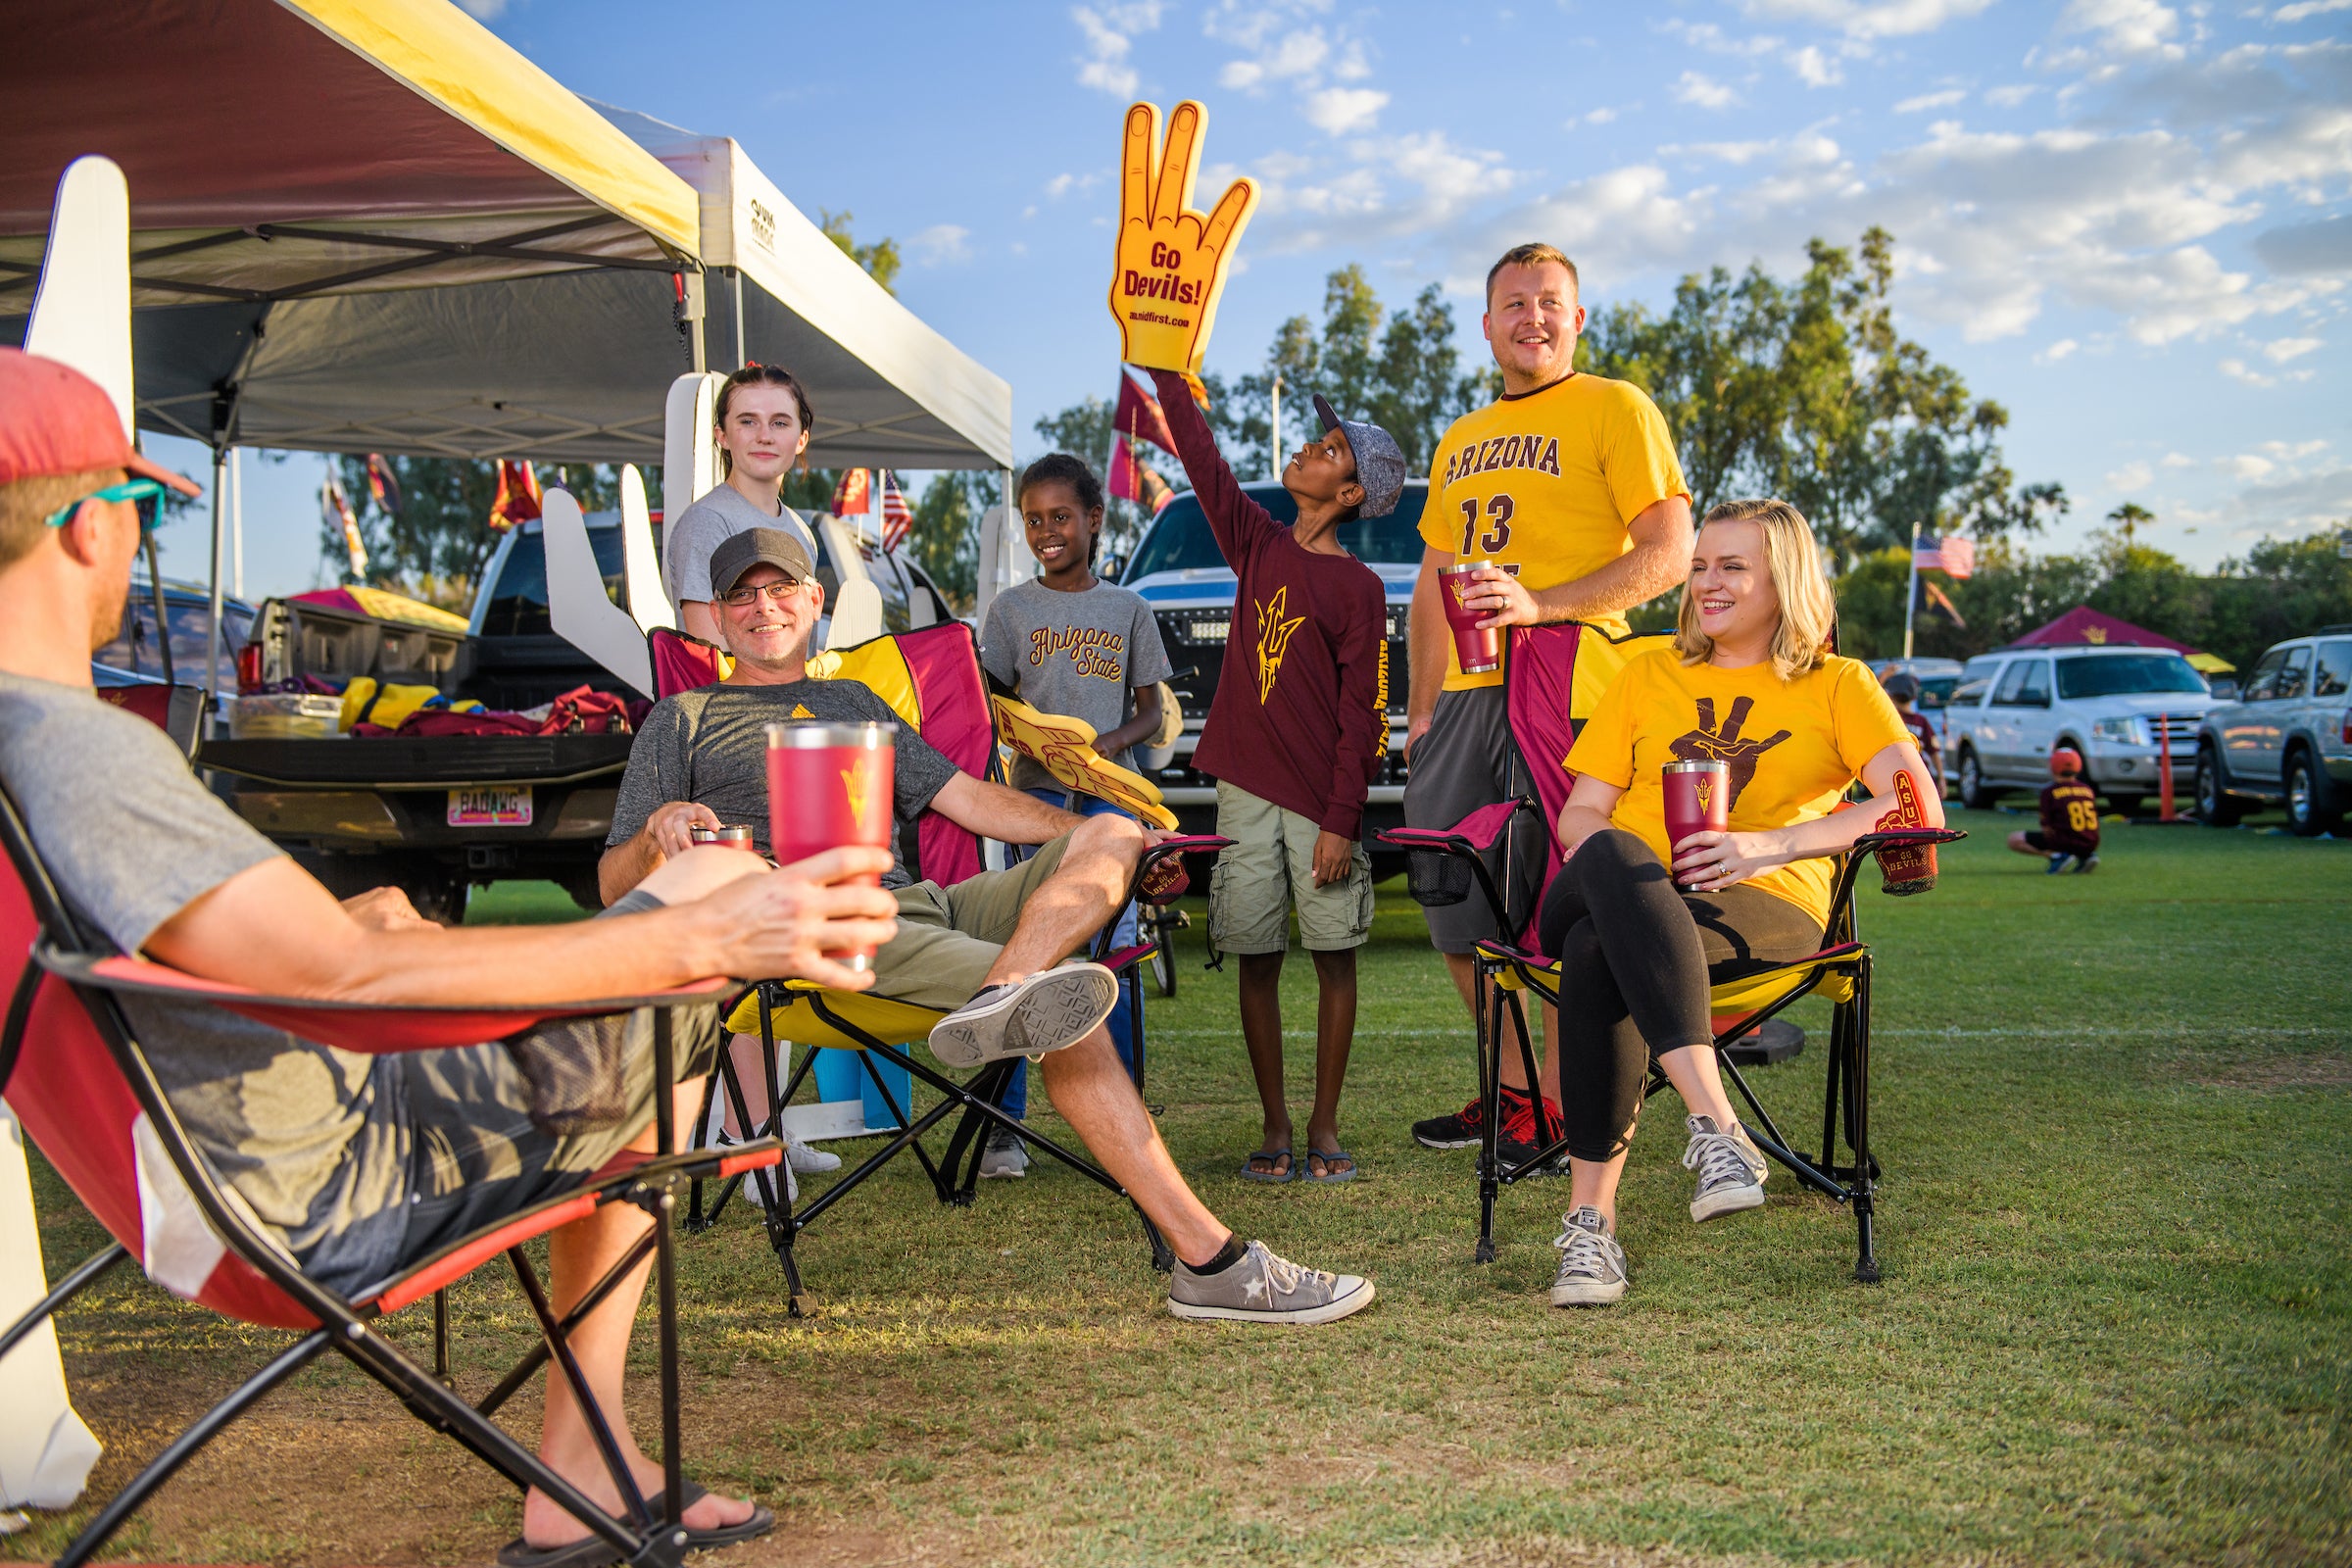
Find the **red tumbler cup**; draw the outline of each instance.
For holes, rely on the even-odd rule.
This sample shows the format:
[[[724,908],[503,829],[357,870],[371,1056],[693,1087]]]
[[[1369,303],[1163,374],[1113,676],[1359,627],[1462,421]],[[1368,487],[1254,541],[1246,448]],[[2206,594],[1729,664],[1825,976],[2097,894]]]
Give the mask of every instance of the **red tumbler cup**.
[[[1669,861],[1686,837],[1703,831],[1727,830],[1730,788],[1728,764],[1720,760],[1680,760],[1666,764],[1662,771],[1663,812],[1669,849]]]
[[[859,845],[890,849],[894,804],[895,726],[883,724],[797,720],[766,725],[771,852],[778,865],[787,865],[836,847]],[[868,968],[874,951],[870,947],[844,953],[828,952],[824,956],[858,971]],[[877,876],[864,879],[866,886],[878,885]]]
[[[1471,575],[1482,568],[1500,568],[1497,562],[1481,560],[1460,562],[1440,570],[1444,612],[1453,636],[1457,659],[1462,672],[1474,674],[1490,672],[1501,666],[1501,627],[1479,627],[1478,623],[1492,612],[1486,608],[1472,609],[1463,604],[1462,595],[1476,587]]]

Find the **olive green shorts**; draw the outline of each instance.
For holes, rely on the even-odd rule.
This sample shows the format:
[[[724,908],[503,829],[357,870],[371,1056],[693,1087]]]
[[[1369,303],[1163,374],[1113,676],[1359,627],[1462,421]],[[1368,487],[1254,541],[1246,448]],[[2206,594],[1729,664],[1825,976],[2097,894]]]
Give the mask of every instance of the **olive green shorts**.
[[[869,995],[948,1011],[962,1006],[977,992],[1019,920],[1022,908],[1058,867],[1070,839],[1067,833],[1040,848],[1033,858],[1001,871],[983,871],[946,888],[928,881],[896,889],[898,934],[877,951],[872,963],[876,979]]]
[[[1215,950],[1243,955],[1277,954],[1287,950],[1290,910],[1296,906],[1301,946],[1310,952],[1350,950],[1367,942],[1375,905],[1369,857],[1360,842],[1352,846],[1351,869],[1346,878],[1318,888],[1313,879],[1313,853],[1321,828],[1313,819],[1261,799],[1231,784],[1219,780],[1216,834],[1236,842],[1220,853],[1210,879],[1209,938]]]

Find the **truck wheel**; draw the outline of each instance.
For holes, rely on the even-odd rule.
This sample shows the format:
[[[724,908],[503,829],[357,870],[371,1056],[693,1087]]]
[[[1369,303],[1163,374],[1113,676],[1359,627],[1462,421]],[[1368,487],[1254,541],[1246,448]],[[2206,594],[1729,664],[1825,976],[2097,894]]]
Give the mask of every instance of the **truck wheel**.
[[[463,923],[468,888],[465,873],[428,860],[402,856],[303,851],[296,857],[339,901],[381,887],[400,887],[421,916],[445,924]]]
[[[425,918],[449,926],[462,925],[465,921],[470,883],[464,872],[429,864],[408,868],[398,880],[418,913]]]
[[[2342,822],[2328,779],[2323,775],[2309,751],[2299,746],[2288,755],[2283,776],[2285,799],[2290,830],[2299,836],[2312,837],[2330,832]]]
[[[2145,796],[2135,792],[2121,792],[2110,790],[2105,792],[2112,810],[2128,818],[2136,815],[2145,803]]]
[[[1958,779],[1958,791],[1961,804],[1969,809],[1989,809],[1993,804],[1993,794],[1986,784],[1978,759],[1972,748],[1964,746],[1959,759]]]
[[[2244,815],[2244,805],[2228,792],[2223,780],[2218,756],[2210,744],[2199,748],[2195,762],[2193,790],[2193,814],[2205,825],[2220,828],[2233,827]]]
[[[574,874],[564,879],[562,886],[578,907],[591,913],[600,913],[606,908],[595,872],[591,870],[583,874]]]

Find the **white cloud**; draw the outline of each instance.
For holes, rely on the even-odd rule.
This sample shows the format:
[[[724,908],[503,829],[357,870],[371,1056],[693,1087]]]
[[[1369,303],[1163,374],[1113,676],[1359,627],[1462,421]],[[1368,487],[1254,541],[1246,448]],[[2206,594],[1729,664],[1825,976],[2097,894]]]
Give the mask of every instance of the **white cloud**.
[[[2286,5],[2272,14],[2269,20],[2273,23],[2289,24],[2303,21],[2313,16],[2352,9],[2352,0],[2298,0],[2298,3]],[[505,0],[496,0],[502,6]]]
[[[2153,471],[2149,465],[2143,462],[2132,462],[2106,474],[2105,481],[2110,489],[2118,491],[2143,490],[2153,480]]]
[[[2177,57],[2182,52],[2174,39],[2179,30],[2179,16],[2157,0],[2071,0],[2058,22],[2057,30],[2062,34],[2095,33],[2107,53],[2128,56],[2166,54]]]
[[[951,223],[940,223],[929,227],[913,235],[909,243],[918,262],[926,267],[957,264],[970,259],[969,230],[963,226]]]
[[[1322,66],[1331,51],[1329,41],[1317,32],[1287,32],[1274,48],[1253,58],[1229,61],[1220,72],[1219,83],[1232,90],[1256,91],[1269,83],[1312,74]]]
[[[1376,89],[1332,87],[1321,89],[1309,95],[1301,112],[1309,122],[1330,136],[1371,129],[1381,110],[1390,102],[1390,94]]]
[[[2243,480],[2258,480],[2268,476],[2277,466],[2270,459],[2249,454],[2223,461],[2233,476]]]
[[[1954,88],[1921,95],[1901,100],[1894,105],[1894,112],[1901,114],[1917,113],[1958,104],[1964,101],[1967,96],[1965,91]]]
[[[2274,364],[2283,364],[2324,347],[2323,340],[2312,337],[2291,337],[2275,340],[2262,345],[2262,354]]]
[[[1988,89],[1984,95],[1985,101],[1996,107],[2013,108],[2022,105],[2040,89],[2034,84],[2014,84]]]
[[[2196,460],[2177,451],[2173,451],[2166,454],[2160,461],[2160,467],[2171,470],[2176,470],[2193,467]]]
[[[1619,117],[1618,109],[1605,107],[1592,110],[1582,117],[1585,122],[1597,124],[1610,122]]]
[[[2060,363],[2078,351],[2080,346],[2076,339],[2069,337],[2056,340],[2035,357],[2037,363],[2050,364]]]
[[[2278,385],[2278,377],[2253,370],[2241,359],[2228,358],[2219,362],[2218,368],[2227,377],[2260,389]],[[2260,459],[2240,459],[2240,464],[2260,464],[2266,472],[2269,466]],[[2239,477],[2259,477],[2259,474],[2240,472]]]
[[[1671,91],[1677,102],[1712,110],[1723,110],[1740,101],[1733,90],[1694,71],[1685,71]]]
[[[1822,52],[1817,46],[1808,45],[1789,54],[1787,58],[1789,66],[1807,86],[1816,88],[1840,84],[1844,78],[1841,65]]]
[[[1993,0],[1741,0],[1741,9],[1749,16],[1805,23],[1838,29],[1853,39],[1867,40],[1932,32],[1954,21],[1968,19],[1988,8]]]
[[[1047,182],[1045,193],[1050,199],[1058,200],[1073,193],[1083,195],[1095,188],[1105,176],[1102,171],[1081,174],[1067,172],[1059,173]]]
[[[1078,83],[1118,97],[1133,98],[1140,84],[1140,75],[1129,61],[1135,35],[1157,29],[1162,9],[1161,0],[1128,0],[1124,3],[1100,7],[1078,6],[1070,14],[1085,37],[1089,52],[1079,60]]]
[[[462,9],[478,21],[486,23],[494,20],[503,14],[509,0],[457,0]]]

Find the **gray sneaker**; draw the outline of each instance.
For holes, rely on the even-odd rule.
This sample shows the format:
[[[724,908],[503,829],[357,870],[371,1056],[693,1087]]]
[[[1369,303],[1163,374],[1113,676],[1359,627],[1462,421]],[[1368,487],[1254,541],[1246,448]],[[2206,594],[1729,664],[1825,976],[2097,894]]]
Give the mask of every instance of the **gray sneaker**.
[[[1711,1118],[1693,1115],[1686,1118],[1690,1138],[1683,1160],[1684,1167],[1698,1172],[1698,1185],[1690,1211],[1694,1222],[1703,1222],[1727,1214],[1762,1206],[1765,1200],[1764,1186],[1769,1170],[1764,1156],[1737,1122],[1729,1133],[1718,1132]]]
[[[1344,1318],[1372,1303],[1376,1287],[1368,1279],[1302,1268],[1271,1252],[1262,1242],[1251,1241],[1243,1258],[1215,1275],[1199,1275],[1178,1259],[1172,1274],[1168,1305],[1171,1313],[1182,1318],[1315,1325]]]
[[[1598,1209],[1585,1204],[1562,1216],[1563,1228],[1553,1244],[1563,1254],[1549,1295],[1553,1306],[1598,1305],[1612,1303],[1624,1296],[1629,1281],[1626,1254],[1610,1233]]]
[[[934,1025],[928,1039],[933,1054],[947,1066],[966,1069],[1016,1056],[1036,1057],[1078,1042],[1103,1021],[1117,999],[1117,980],[1106,966],[1075,959],[1018,981],[987,988]]]
[[[1001,1124],[992,1124],[986,1139],[978,1172],[981,1179],[1023,1178],[1030,1163],[1023,1139]]]

